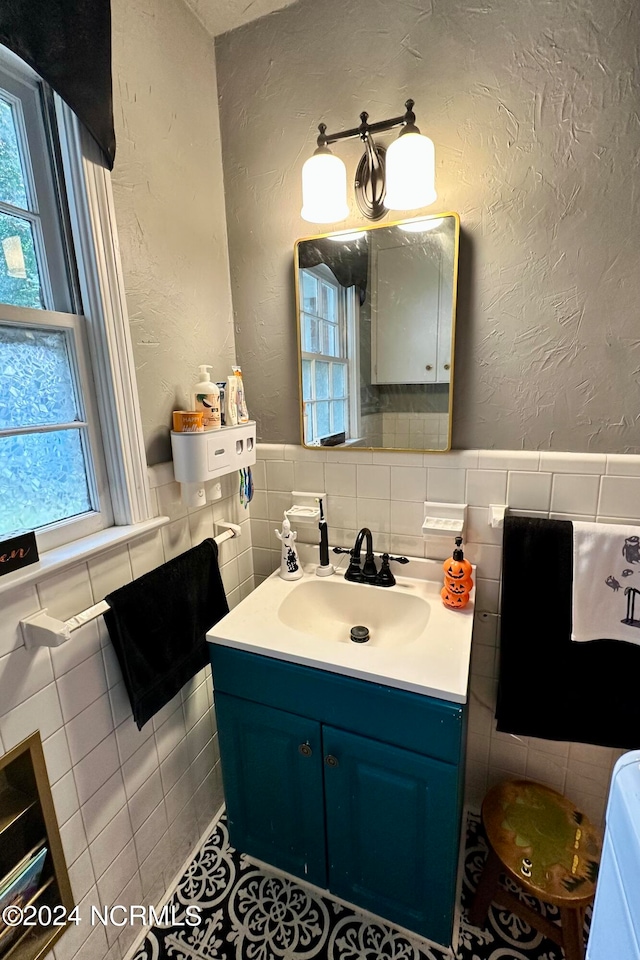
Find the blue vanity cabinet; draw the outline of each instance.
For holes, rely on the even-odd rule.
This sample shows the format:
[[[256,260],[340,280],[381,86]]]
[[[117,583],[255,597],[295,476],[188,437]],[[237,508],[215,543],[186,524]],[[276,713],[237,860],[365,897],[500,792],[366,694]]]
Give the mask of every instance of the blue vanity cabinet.
[[[457,868],[457,854],[460,824],[456,800],[458,772],[454,766],[395,747],[328,727],[323,727],[323,750],[331,765],[325,764],[326,827],[330,890],[336,895],[445,945],[450,943]]]
[[[216,712],[231,843],[242,851],[322,887],[327,885],[325,853],[321,728],[317,722],[216,691]]]
[[[230,839],[237,849],[326,889],[346,900],[446,946],[452,935],[463,789],[462,776],[466,720],[464,706],[211,643],[214,692]]]

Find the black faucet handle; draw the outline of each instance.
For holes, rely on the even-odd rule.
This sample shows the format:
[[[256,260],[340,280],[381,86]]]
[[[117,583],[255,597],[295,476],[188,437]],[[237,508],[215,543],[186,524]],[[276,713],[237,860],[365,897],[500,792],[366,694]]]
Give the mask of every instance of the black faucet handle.
[[[348,568],[345,574],[345,580],[360,583],[365,582],[365,578],[360,567],[360,560],[355,558],[355,554],[353,549],[334,547],[333,552],[337,554],[346,554],[350,556],[350,560]]]
[[[396,581],[390,569],[389,563],[392,561],[400,563],[404,565],[410,561],[405,557],[393,557],[386,553],[381,555],[382,565],[375,582],[378,586],[389,587],[395,585]]]

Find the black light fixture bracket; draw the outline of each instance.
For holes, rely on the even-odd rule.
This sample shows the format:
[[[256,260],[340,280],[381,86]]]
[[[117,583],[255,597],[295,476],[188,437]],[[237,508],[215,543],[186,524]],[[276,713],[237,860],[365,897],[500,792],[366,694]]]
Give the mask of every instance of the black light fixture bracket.
[[[413,108],[415,102],[409,98],[405,103],[406,112],[402,115],[373,123],[368,122],[369,113],[363,111],[360,115],[360,126],[328,135],[326,124],[322,123],[318,125],[319,134],[317,140],[318,151],[323,152],[329,144],[339,141],[358,137],[365,143],[365,151],[357,167],[355,181],[355,194],[359,209],[364,216],[372,220],[379,220],[385,215],[386,209],[384,205],[385,191],[385,148],[375,143],[373,134],[393,129],[402,125],[401,135],[408,132],[419,133]]]

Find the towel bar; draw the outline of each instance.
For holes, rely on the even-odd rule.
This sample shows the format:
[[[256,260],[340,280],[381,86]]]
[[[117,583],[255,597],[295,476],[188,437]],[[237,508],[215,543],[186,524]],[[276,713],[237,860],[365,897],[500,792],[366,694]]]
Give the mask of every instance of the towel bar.
[[[108,603],[103,600],[65,621],[49,616],[46,608],[20,621],[21,630],[26,648],[31,649],[41,646],[57,647],[71,638],[71,632],[99,617],[110,608]],[[241,536],[241,526],[224,520],[215,522],[216,529],[223,528],[223,532],[213,537],[218,546],[227,540]]]

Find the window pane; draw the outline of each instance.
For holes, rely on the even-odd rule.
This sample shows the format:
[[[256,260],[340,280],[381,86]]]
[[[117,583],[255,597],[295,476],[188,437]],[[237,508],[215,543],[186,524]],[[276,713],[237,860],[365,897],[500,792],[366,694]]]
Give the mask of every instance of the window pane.
[[[0,199],[4,202],[23,209],[28,209],[28,205],[16,131],[14,111],[13,106],[0,97]]]
[[[69,422],[78,419],[75,398],[74,380],[67,347],[67,335],[62,332],[33,328],[4,326],[0,325],[0,428]]]
[[[314,413],[314,405],[308,402],[304,404],[304,425],[305,437],[304,442],[311,443],[315,440],[314,431],[313,415]]]
[[[324,318],[335,322],[337,318],[336,315],[336,290],[334,287],[322,284],[322,315]]]
[[[337,349],[338,339],[338,330],[337,325],[325,321],[323,324],[323,353],[328,356],[338,356],[340,351]]]
[[[0,462],[2,466],[0,473],[0,537],[37,528],[55,521],[79,515],[91,510],[80,431],[75,429],[0,438]]]
[[[333,363],[332,366],[332,375],[333,379],[332,386],[332,396],[337,398],[346,397],[346,364]]]
[[[329,402],[316,403],[316,420],[318,437],[323,437],[331,434],[329,419]]]
[[[303,359],[302,364],[303,399],[304,401],[312,399],[311,361]]]
[[[303,317],[303,348],[304,352],[315,353],[319,353],[320,351],[318,326],[319,322],[316,318],[305,314]]]
[[[329,364],[325,362],[316,361],[315,366],[315,399],[329,399]]]
[[[318,281],[306,271],[302,271],[302,310],[314,314],[318,315]]]
[[[346,420],[345,416],[346,410],[346,401],[338,401],[331,404],[332,421],[332,432],[339,433],[346,430]]]
[[[31,224],[26,220],[0,212],[0,302],[21,306],[36,308],[43,308],[43,302]]]

